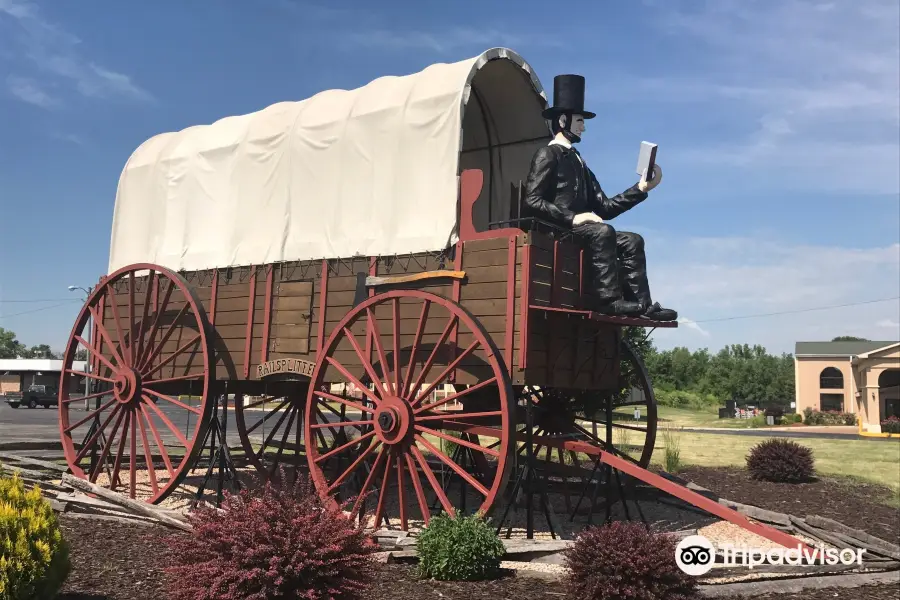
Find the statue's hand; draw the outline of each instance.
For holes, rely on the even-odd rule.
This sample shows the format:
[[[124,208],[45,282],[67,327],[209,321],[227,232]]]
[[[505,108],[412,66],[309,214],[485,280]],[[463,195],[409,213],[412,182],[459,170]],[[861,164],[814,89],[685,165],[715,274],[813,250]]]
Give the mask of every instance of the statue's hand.
[[[592,212],[577,214],[573,219],[573,226],[578,226],[584,223],[592,222],[601,223],[604,221],[601,218]]]
[[[638,187],[641,192],[648,192],[656,187],[661,182],[662,176],[662,172],[661,167],[655,163],[652,177],[648,182],[647,177],[647,173],[645,169],[641,179],[642,180],[638,183]]]

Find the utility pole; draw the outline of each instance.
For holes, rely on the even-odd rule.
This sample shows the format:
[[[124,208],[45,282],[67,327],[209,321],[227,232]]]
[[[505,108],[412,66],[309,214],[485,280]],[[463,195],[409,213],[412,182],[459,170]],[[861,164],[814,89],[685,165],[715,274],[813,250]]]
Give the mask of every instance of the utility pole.
[[[86,397],[90,395],[90,378],[86,376],[84,377],[85,389],[84,411],[89,411],[89,399]],[[69,291],[81,290],[86,294],[85,301],[89,298],[94,288],[90,286],[86,289],[82,287],[71,285],[67,287]],[[93,344],[92,334],[93,318],[89,313],[88,320],[88,324],[86,337],[89,344]],[[90,353],[88,350],[87,359],[85,362],[85,371],[87,374],[90,370],[91,358]]]

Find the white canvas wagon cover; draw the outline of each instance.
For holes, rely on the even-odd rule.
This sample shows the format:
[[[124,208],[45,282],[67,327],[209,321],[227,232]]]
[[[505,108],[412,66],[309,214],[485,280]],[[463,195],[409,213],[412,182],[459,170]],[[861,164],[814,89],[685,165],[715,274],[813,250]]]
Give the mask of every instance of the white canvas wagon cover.
[[[152,262],[178,271],[360,255],[391,255],[442,249],[455,242],[458,219],[458,176],[461,168],[484,168],[487,187],[498,190],[520,176],[534,145],[549,139],[546,122],[539,115],[547,100],[537,78],[521,57],[508,49],[494,48],[474,58],[450,64],[435,64],[413,75],[383,77],[355,90],[328,90],[303,101],[276,103],[260,111],[151,137],[131,155],[120,176],[113,215],[109,264],[110,272],[132,263]],[[471,96],[478,96],[477,107],[466,108]]]

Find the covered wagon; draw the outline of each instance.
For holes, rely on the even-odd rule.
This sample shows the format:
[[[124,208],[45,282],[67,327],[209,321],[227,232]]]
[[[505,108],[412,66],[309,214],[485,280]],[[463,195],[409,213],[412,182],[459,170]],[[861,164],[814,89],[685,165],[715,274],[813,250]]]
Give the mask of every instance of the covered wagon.
[[[221,429],[213,414],[219,398],[232,397],[243,458],[268,478],[288,470],[308,470],[321,495],[353,500],[354,512],[374,505],[373,528],[388,520],[405,529],[439,511],[492,511],[538,459],[547,478],[588,480],[601,460],[643,477],[655,443],[656,405],[644,365],[623,335],[623,328],[676,324],[604,316],[585,309],[583,250],[570,234],[529,216],[523,209],[521,186],[536,148],[551,141],[550,129],[541,114],[548,101],[530,65],[514,52],[498,47],[466,61],[434,65],[409,76],[379,78],[356,90],[328,90],[303,101],[280,102],[256,112],[153,137],[136,149],[123,168],[116,197],[108,268],[78,316],[68,344],[60,389],[60,432],[72,473],[149,502],[162,502],[196,466],[211,429]],[[69,393],[75,354],[82,347],[89,352],[92,408],[84,414]],[[615,429],[630,432],[629,451],[617,448]]]

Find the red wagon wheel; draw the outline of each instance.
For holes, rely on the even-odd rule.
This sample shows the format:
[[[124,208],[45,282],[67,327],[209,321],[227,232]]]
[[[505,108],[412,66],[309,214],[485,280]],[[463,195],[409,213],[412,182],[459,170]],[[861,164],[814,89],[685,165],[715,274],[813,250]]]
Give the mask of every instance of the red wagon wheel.
[[[428,522],[433,511],[451,514],[470,509],[488,515],[508,479],[514,420],[511,384],[502,356],[477,320],[456,302],[433,294],[414,290],[399,290],[376,295],[351,310],[334,329],[318,359],[306,406],[305,433],[307,458],[313,480],[321,494],[352,502],[351,515],[362,515],[367,496],[375,499],[374,519],[368,525],[376,530],[383,520],[397,518],[403,531]],[[330,392],[330,382],[347,381],[360,397],[349,397]],[[440,390],[442,384],[454,385],[451,391]]]
[[[168,269],[152,264],[133,264],[118,270],[98,283],[79,314],[67,345],[59,390],[59,424],[64,452],[72,474],[111,489],[125,488],[130,497],[156,504],[168,496],[186,476],[200,450],[214,403],[209,401],[210,385],[214,378],[214,360],[207,334],[209,326],[204,309],[184,279]],[[87,353],[88,373],[73,367],[79,349]],[[84,387],[76,379],[85,376],[89,386],[87,395],[72,395]]]
[[[279,475],[281,466],[296,470],[305,460],[303,456],[305,452],[302,435],[307,383],[297,381],[297,391],[281,397],[263,396],[246,403],[240,397],[235,403],[236,428],[247,459],[264,479],[274,479]]]

